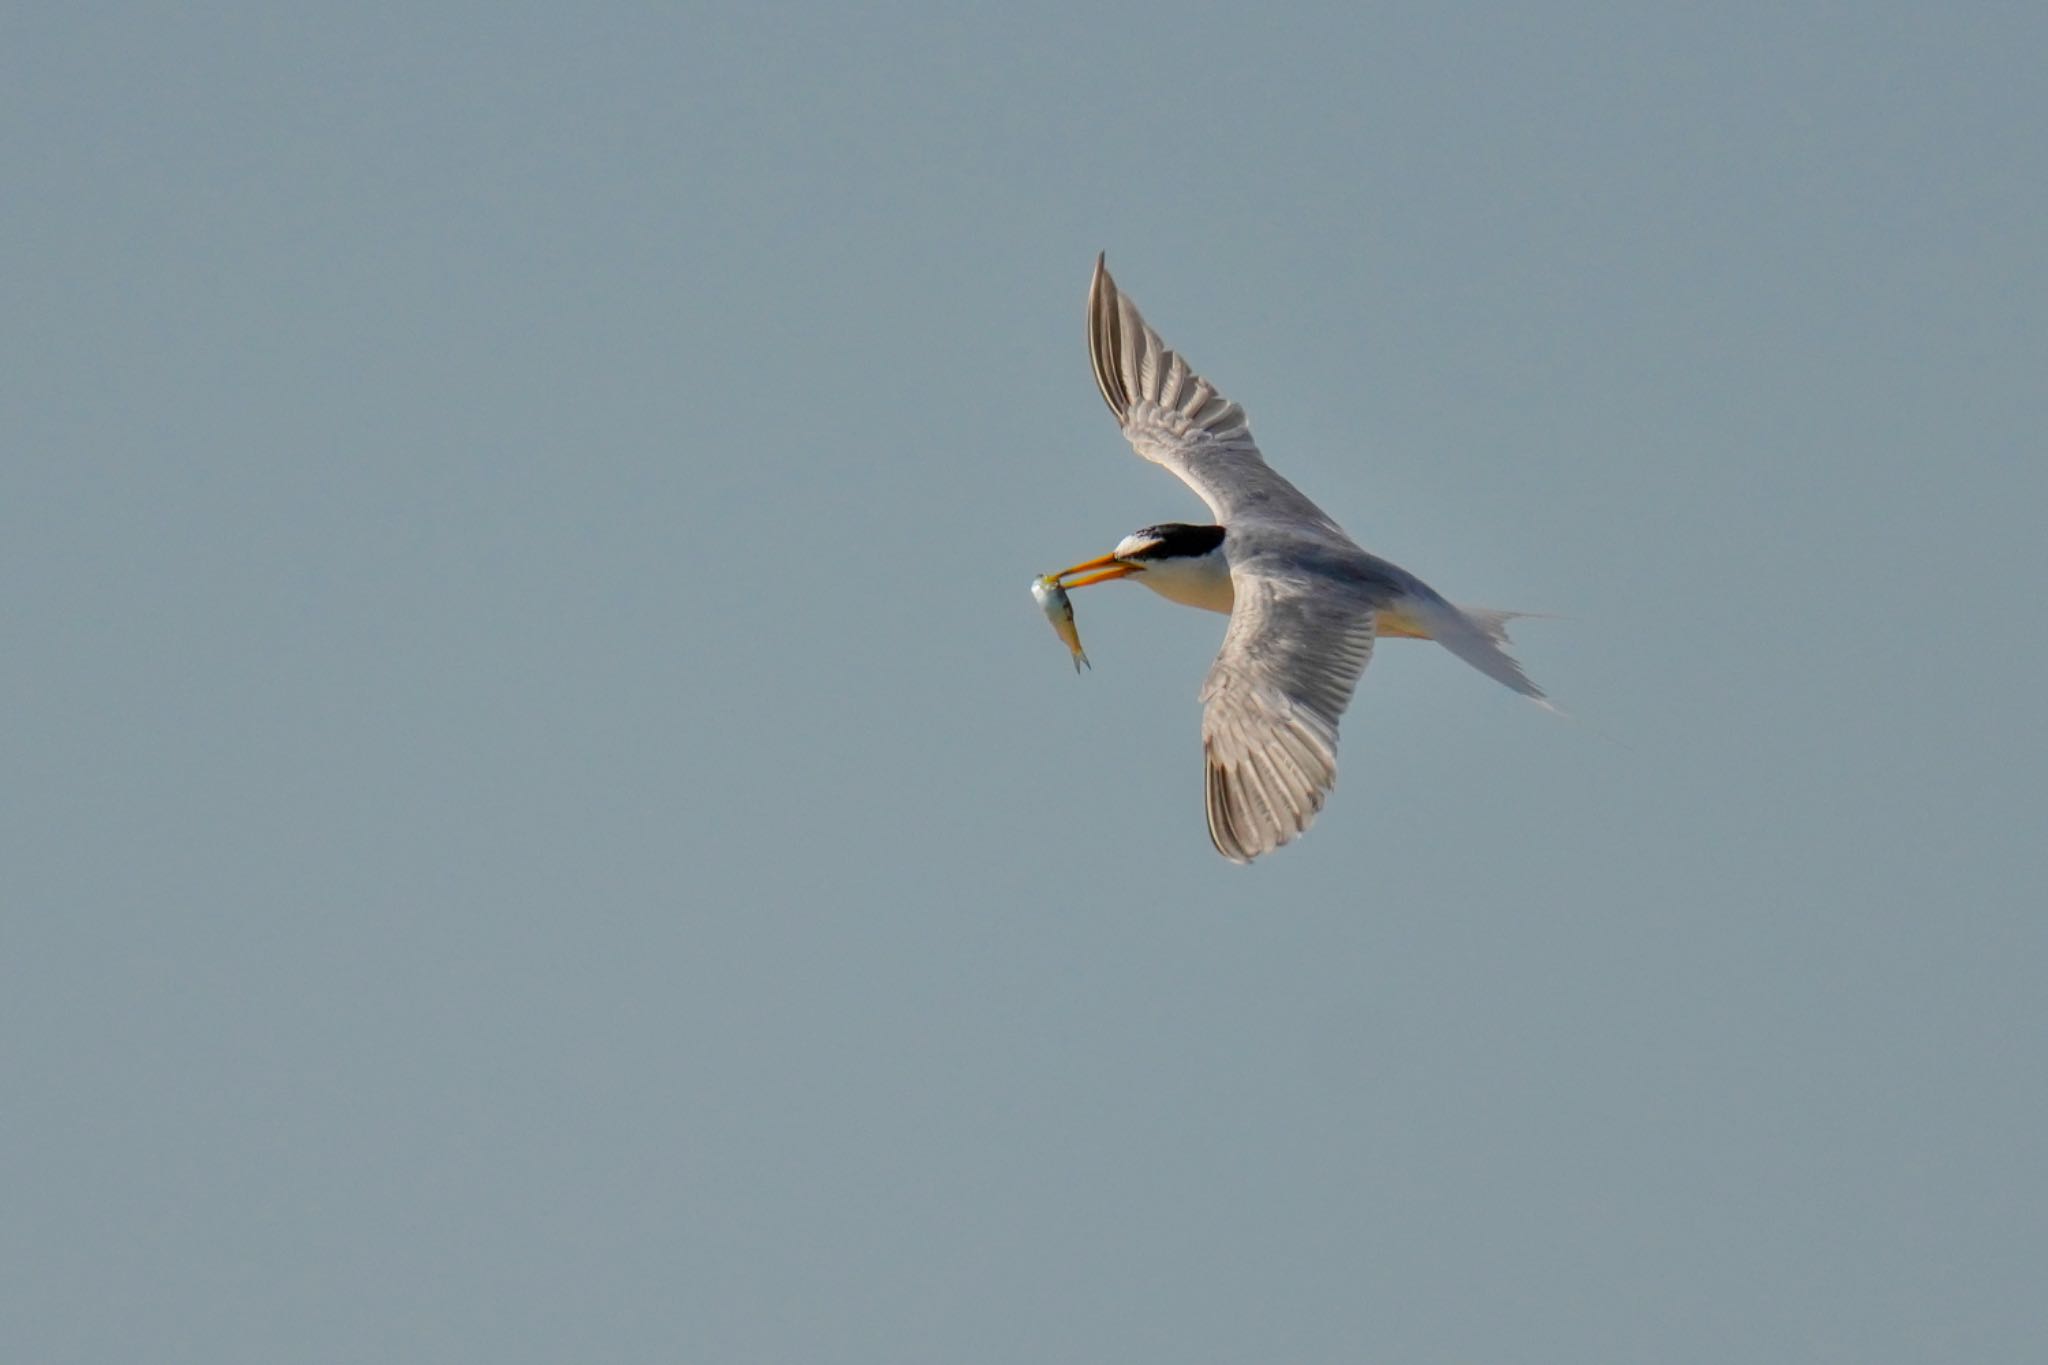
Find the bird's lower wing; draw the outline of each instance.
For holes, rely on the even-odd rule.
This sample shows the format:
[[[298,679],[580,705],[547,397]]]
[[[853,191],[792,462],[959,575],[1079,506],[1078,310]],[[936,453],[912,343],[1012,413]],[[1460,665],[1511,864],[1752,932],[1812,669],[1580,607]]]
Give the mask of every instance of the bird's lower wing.
[[[1212,842],[1222,855],[1241,864],[1284,845],[1309,827],[1335,783],[1338,721],[1372,655],[1376,613],[1364,602],[1234,568],[1235,601],[1229,630],[1203,689],[1207,817]]]

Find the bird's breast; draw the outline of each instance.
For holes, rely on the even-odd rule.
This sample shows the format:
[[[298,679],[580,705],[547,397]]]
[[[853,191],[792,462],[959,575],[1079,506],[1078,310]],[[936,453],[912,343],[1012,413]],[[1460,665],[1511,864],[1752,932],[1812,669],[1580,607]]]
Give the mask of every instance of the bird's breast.
[[[1226,558],[1220,549],[1198,557],[1152,562],[1137,577],[1139,582],[1170,601],[1228,615],[1234,607],[1234,592]]]

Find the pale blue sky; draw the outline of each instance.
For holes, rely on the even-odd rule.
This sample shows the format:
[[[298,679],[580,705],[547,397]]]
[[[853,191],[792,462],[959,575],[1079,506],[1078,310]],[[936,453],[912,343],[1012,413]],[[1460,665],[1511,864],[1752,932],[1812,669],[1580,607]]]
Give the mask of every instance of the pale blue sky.
[[[41,8],[0,24],[4,635],[0,785],[0,1356],[13,1361],[1455,1362],[2012,1361],[2048,1355],[2048,949],[2042,711],[2048,19],[2037,5],[1095,7],[352,6],[319,16],[234,4]],[[1248,870],[1215,857],[1201,822],[1197,689],[1223,623],[1120,585],[1076,599],[1095,671],[1077,679],[1025,592],[1029,579],[1201,505],[1125,448],[1089,382],[1080,305],[1098,249],[1157,326],[1247,409],[1270,457],[1364,541],[1463,600],[1561,613],[1519,633],[1529,669],[1581,719],[1547,717],[1426,644],[1385,645],[1346,723],[1341,788],[1307,839]]]

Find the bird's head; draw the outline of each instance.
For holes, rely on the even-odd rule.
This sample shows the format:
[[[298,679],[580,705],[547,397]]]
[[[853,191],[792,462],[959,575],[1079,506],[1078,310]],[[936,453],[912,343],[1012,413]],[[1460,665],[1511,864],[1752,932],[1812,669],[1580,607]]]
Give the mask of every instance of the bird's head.
[[[1087,586],[1158,569],[1179,568],[1209,563],[1212,556],[1220,568],[1225,531],[1224,527],[1169,523],[1145,527],[1123,538],[1109,554],[1075,565],[1053,576],[1068,588]]]

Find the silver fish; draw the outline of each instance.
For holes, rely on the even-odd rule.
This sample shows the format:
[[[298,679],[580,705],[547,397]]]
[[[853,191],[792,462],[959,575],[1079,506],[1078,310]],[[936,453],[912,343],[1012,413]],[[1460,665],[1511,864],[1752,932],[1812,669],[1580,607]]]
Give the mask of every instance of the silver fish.
[[[1092,669],[1081,644],[1070,600],[1065,590],[1054,577],[1041,576],[1033,580],[1031,587],[1032,594],[1059,637],[1070,649],[1077,674],[1085,665]]]

